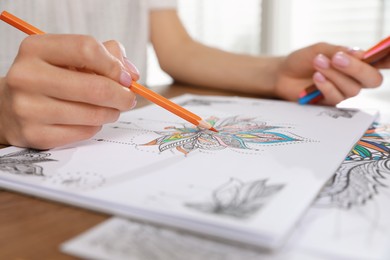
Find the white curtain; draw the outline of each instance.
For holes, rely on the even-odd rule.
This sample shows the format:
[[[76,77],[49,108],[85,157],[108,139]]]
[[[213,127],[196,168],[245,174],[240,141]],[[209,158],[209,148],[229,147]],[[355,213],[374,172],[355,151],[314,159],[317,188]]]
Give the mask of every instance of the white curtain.
[[[274,54],[285,54],[293,50],[316,42],[323,41],[354,47],[368,48],[377,41],[389,34],[390,25],[388,25],[390,12],[389,0],[282,0],[263,0],[268,3],[268,8],[266,12],[270,12],[272,18],[267,20],[268,24],[268,28],[273,26],[277,31],[266,35],[271,39],[267,39],[268,45],[268,52]],[[281,9],[287,6],[289,7],[289,14],[280,16]]]
[[[183,22],[190,33],[194,38],[209,45],[221,48],[226,50],[245,53],[258,54],[260,50],[261,22],[261,0],[245,0],[241,1],[233,0],[179,0],[179,13]]]

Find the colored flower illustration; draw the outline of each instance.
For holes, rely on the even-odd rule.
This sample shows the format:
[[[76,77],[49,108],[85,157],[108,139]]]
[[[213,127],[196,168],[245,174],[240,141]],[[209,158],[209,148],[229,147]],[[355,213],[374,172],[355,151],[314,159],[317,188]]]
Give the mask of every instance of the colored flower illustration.
[[[219,150],[227,148],[253,150],[258,150],[259,145],[287,143],[303,141],[304,140],[288,132],[283,131],[286,127],[267,125],[265,122],[257,121],[253,118],[241,118],[236,116],[221,120],[216,117],[211,117],[205,120],[220,132],[216,133],[195,127],[170,127],[164,128],[168,131],[155,132],[162,136],[142,145],[148,146],[155,145],[159,146],[159,151],[162,152],[167,150],[176,149],[182,153],[186,154],[197,149],[206,150]]]

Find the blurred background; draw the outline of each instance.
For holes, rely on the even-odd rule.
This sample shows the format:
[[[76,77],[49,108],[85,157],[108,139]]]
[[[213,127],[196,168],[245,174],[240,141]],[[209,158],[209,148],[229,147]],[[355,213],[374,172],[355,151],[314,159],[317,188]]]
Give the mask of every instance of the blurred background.
[[[259,55],[263,54],[280,55],[287,54],[296,49],[321,41],[366,49],[376,42],[390,34],[390,0],[258,0],[178,0],[178,8],[180,17],[191,36],[203,43],[229,51]],[[147,84],[152,86],[172,83],[171,78],[161,71],[150,47],[150,55]]]

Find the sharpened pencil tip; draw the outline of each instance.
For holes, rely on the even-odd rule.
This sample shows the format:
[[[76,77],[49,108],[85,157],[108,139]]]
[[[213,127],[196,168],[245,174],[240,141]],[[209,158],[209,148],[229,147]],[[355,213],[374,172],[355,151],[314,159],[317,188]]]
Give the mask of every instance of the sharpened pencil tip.
[[[219,131],[214,128],[212,127],[208,129],[214,132],[218,132]]]

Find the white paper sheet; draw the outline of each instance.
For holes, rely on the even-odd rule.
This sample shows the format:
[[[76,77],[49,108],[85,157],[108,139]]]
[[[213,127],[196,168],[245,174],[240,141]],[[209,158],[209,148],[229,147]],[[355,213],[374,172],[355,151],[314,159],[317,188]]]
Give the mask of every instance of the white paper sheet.
[[[75,238],[63,244],[61,248],[66,253],[91,259],[135,259],[139,260],[154,259],[167,259],[171,260],[186,259],[192,260],[209,259],[273,259],[284,260],[303,259],[318,260],[324,259],[377,260],[386,260],[390,258],[390,124],[377,125],[375,124],[364,136],[356,147],[351,152],[333,178],[323,189],[310,209],[300,222],[287,244],[277,252],[271,253],[203,238],[184,233],[166,229],[148,224],[117,218],[113,218]]]
[[[373,125],[367,132],[352,151],[333,177],[319,195],[316,201],[304,218],[300,221],[299,230],[290,240],[295,247],[309,249],[313,251],[342,259],[390,259],[390,176],[390,124]]]
[[[315,106],[301,106],[290,102],[240,98],[212,97],[186,95],[173,100],[213,123],[220,132],[216,134],[210,131],[199,130],[157,106],[150,106],[123,114],[118,122],[105,126],[99,134],[90,140],[69,146],[42,152],[11,148],[1,150],[0,186],[75,205],[122,216],[131,217],[243,243],[273,249],[280,247],[321,188],[337,169],[349,151],[375,119],[376,112]]]

